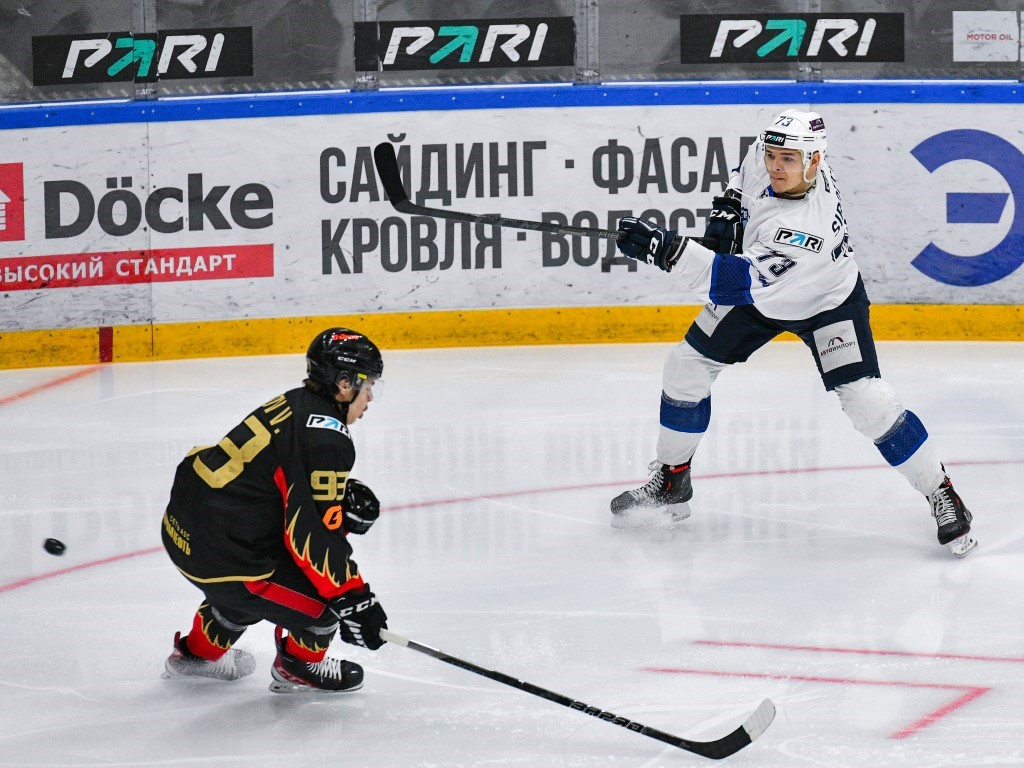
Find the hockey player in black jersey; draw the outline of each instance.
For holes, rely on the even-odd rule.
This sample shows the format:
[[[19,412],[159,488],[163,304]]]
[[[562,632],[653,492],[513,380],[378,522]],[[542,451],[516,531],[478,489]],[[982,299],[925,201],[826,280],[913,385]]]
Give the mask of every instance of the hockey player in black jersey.
[[[612,524],[618,528],[656,523],[673,524],[688,517],[692,488],[689,464],[710,421],[712,385],[725,367],[741,362],[785,330],[799,336],[811,351],[826,390],[834,391],[855,429],[873,441],[884,459],[926,497],[937,525],[937,540],[961,558],[977,545],[971,533],[972,516],[952,486],[921,420],[903,405],[895,391],[881,378],[869,317],[869,302],[854,256],[838,185],[826,158],[826,128],[820,114],[789,109],[778,115],[759,137],[732,175],[723,195],[715,198],[703,241],[716,245],[713,249],[631,216],[620,220],[619,251],[671,273],[682,289],[708,302],[665,363],[656,460],[651,465],[652,479],[640,488],[624,492],[611,502]]]
[[[326,656],[328,645],[338,631],[343,641],[375,650],[383,644],[379,631],[386,626],[386,615],[358,569],[348,535],[365,533],[379,516],[379,503],[372,491],[350,475],[356,454],[348,428],[363,416],[379,388],[384,365],[378,348],[367,337],[346,328],[331,328],[317,335],[307,351],[307,377],[302,386],[281,394],[253,411],[215,445],[193,449],[178,466],[162,526],[162,542],[177,569],[206,595],[187,634],[175,634],[174,649],[165,664],[164,678],[199,677],[233,680],[254,672],[254,656],[233,646],[248,627],[263,620],[274,623],[277,648],[270,689],[275,692],[348,692],[362,687],[363,671],[359,664]]]

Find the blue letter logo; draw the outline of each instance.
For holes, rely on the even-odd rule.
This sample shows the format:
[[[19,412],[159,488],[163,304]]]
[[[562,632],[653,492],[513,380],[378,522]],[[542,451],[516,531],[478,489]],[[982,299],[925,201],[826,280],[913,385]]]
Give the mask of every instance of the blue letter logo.
[[[964,257],[951,254],[930,243],[911,263],[924,274],[940,282],[957,286],[974,287],[995,282],[1011,274],[1024,262],[1024,155],[1013,145],[998,136],[979,130],[962,129],[949,131],[925,140],[912,150],[913,156],[930,172],[954,160],[972,160],[987,164],[999,173],[1009,186],[1014,202],[1014,217],[1009,231],[1003,241],[987,252],[973,256]],[[947,223],[997,223],[1007,202],[1007,195],[995,193],[948,193],[947,198]]]

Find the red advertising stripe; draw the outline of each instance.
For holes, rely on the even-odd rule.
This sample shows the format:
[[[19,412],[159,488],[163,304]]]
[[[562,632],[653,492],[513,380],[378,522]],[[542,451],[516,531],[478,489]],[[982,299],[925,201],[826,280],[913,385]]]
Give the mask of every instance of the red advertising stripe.
[[[256,244],[157,249],[134,251],[68,254],[0,259],[0,289],[7,291],[201,280],[267,277],[274,276],[273,244]]]

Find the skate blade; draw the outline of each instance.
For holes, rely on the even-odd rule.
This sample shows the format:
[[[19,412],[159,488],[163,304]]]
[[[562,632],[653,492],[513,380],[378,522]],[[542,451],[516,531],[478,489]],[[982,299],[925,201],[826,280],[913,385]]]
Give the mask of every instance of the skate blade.
[[[692,511],[688,502],[674,504],[646,509],[634,509],[627,512],[612,515],[611,526],[617,529],[662,529],[671,528],[687,519]]]
[[[183,672],[176,670],[165,668],[161,675],[161,679],[167,680],[184,681],[192,682],[197,681],[228,682],[232,682],[243,678],[252,673],[252,670],[236,670],[228,674],[214,674],[198,672]]]
[[[965,558],[977,545],[977,541],[969,532],[948,543],[947,545],[954,556],[958,558]]]
[[[175,668],[174,663],[169,659],[165,664],[160,678],[170,680],[201,680],[234,681],[251,675],[255,670],[255,659],[246,652],[232,650],[228,652],[234,654],[233,658],[235,663],[231,665],[223,665],[200,663],[183,663],[179,658],[178,663],[182,668]]]
[[[160,677],[164,680],[182,681],[190,684],[195,683],[203,684],[208,683],[215,683],[232,682],[245,676],[228,677],[194,674],[183,674],[164,670]]]
[[[274,680],[270,684],[268,690],[274,693],[285,694],[312,695],[314,696],[323,695],[332,695],[352,693],[359,690],[363,687],[363,683],[351,688],[340,690],[334,690],[317,688],[312,686],[288,683],[288,682]]]

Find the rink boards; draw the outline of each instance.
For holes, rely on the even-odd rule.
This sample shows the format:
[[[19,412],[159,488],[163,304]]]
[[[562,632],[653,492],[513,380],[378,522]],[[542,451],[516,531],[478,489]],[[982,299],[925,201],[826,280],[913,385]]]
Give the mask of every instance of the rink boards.
[[[314,329],[336,322],[357,325],[392,348],[479,344],[673,340],[681,336],[700,303],[667,275],[621,259],[612,242],[400,215],[387,202],[370,157],[374,144],[395,142],[406,185],[419,205],[611,230],[622,215],[640,215],[687,234],[702,234],[710,202],[757,133],[778,110],[791,106],[822,112],[829,132],[829,158],[840,184],[855,253],[873,302],[878,338],[1020,340],[1024,215],[1015,204],[1018,186],[1024,194],[1024,142],[1017,133],[1021,89],[1014,83],[663,84],[326,93],[143,102],[8,107],[0,111],[0,367],[298,351]]]

